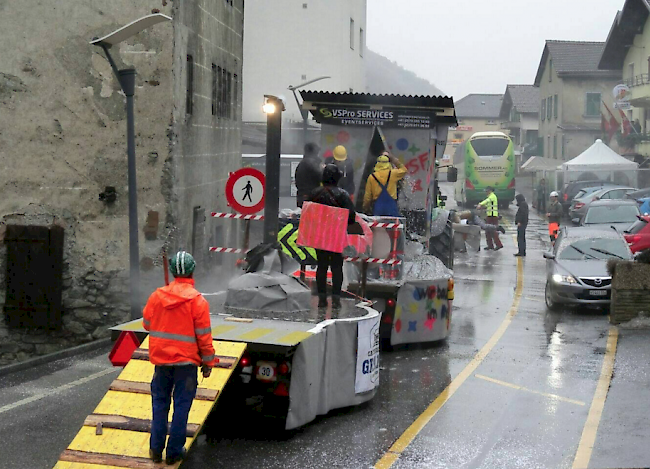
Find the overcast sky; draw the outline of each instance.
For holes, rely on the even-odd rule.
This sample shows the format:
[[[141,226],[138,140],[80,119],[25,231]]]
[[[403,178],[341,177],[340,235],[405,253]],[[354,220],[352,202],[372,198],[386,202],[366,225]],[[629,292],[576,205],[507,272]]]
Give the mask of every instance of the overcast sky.
[[[470,93],[503,93],[507,84],[533,84],[546,39],[565,40],[605,41],[617,11],[622,8],[625,0],[368,0],[367,17],[367,46],[431,82],[456,101]]]

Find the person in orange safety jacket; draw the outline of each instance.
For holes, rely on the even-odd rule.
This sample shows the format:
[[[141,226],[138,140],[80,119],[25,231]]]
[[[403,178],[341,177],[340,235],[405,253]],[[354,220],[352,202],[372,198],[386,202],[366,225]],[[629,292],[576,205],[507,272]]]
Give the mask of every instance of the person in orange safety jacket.
[[[167,422],[173,394],[174,410],[166,448],[166,464],[171,465],[185,457],[186,426],[190,409],[198,384],[198,366],[202,367],[203,376],[208,377],[213,366],[218,362],[212,342],[212,336],[208,302],[194,287],[193,273],[195,268],[195,261],[189,253],[180,250],[170,261],[170,270],[175,278],[169,285],[158,289],[152,293],[143,311],[143,325],[149,332],[149,360],[155,365],[155,372],[151,384],[153,414],[150,443],[150,457],[156,463],[161,462],[167,434]]]

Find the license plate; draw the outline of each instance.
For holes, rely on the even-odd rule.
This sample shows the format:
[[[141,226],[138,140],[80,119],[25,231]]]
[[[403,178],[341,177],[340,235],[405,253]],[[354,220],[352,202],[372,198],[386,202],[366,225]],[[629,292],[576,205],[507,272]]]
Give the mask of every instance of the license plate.
[[[273,362],[259,361],[258,360],[256,370],[256,378],[261,381],[265,381],[269,382],[276,381],[277,379],[276,371],[277,363]]]
[[[607,290],[590,290],[589,293],[592,296],[607,296],[608,293]]]

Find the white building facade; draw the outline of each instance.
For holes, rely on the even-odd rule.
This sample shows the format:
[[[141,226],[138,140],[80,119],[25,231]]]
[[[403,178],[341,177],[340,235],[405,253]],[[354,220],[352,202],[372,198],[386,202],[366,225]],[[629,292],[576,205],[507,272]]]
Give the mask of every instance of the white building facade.
[[[262,108],[265,93],[284,98],[286,107],[284,120],[301,121],[302,117],[291,92],[286,88],[323,76],[332,77],[304,87],[309,90],[340,92],[366,92],[364,59],[366,32],[366,14],[367,0],[246,0],[245,5],[243,83],[243,121],[248,122],[258,122],[266,120]]]

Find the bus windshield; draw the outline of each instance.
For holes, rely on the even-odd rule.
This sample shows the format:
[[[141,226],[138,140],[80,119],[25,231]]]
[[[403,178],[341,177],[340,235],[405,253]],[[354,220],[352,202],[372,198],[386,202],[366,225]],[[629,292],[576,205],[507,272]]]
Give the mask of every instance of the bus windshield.
[[[506,151],[509,144],[509,140],[504,138],[477,138],[470,141],[471,145],[478,156],[483,159],[494,159],[501,158]]]

